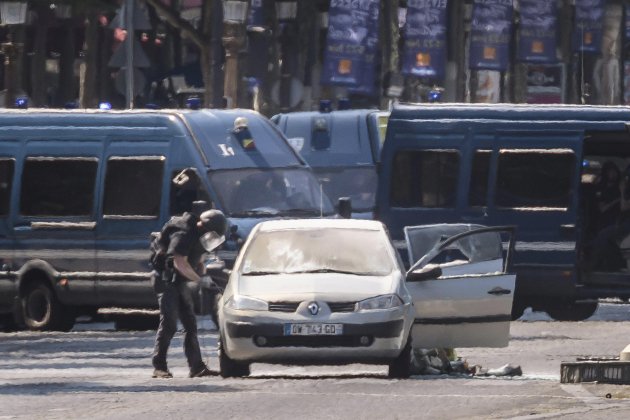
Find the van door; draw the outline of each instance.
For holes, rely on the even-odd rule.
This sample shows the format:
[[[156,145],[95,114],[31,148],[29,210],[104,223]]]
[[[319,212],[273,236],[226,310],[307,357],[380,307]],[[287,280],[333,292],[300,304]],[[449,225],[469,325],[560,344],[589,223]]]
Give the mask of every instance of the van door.
[[[540,290],[545,290],[545,296],[571,298],[566,294],[574,289],[578,260],[576,244],[580,233],[577,223],[583,140],[583,132],[561,132],[548,129],[535,131],[529,130],[497,132],[490,179],[488,215],[493,225],[518,225],[518,239],[515,246],[514,267],[519,274],[518,296],[540,295]]]
[[[150,234],[161,229],[160,216],[163,206],[162,193],[166,187],[164,174],[168,142],[135,142],[115,141],[110,144],[105,157],[104,174],[102,185],[102,199],[97,236],[98,276],[97,290],[101,306],[138,307],[157,307],[157,300],[150,281],[149,252]]]
[[[435,123],[428,121],[418,125],[414,122],[406,123],[398,121],[397,130],[390,130],[392,137],[387,140],[382,151],[382,161],[378,184],[376,218],[381,221],[388,227],[396,247],[403,257],[406,253],[403,238],[403,227],[424,224],[458,222],[461,216],[459,209],[462,201],[460,192],[465,186],[466,179],[461,176],[462,172],[461,167],[466,158],[467,129],[466,125],[444,122]]]
[[[0,313],[6,312],[12,308],[17,291],[15,281],[11,272],[13,260],[13,237],[10,226],[10,217],[12,189],[16,163],[15,154],[10,152],[17,152],[16,148],[11,148],[14,150],[4,150],[10,148],[3,146],[3,150],[0,154]],[[9,142],[5,140],[1,140],[4,142],[9,146]]]
[[[25,269],[24,264],[30,264],[48,272],[56,296],[63,304],[80,305],[90,305],[95,303],[95,279],[96,271],[95,248],[95,190],[101,145],[99,141],[57,141],[53,138],[44,140],[32,140],[27,143],[23,162],[16,174],[20,182],[15,184],[19,190],[18,214],[13,225],[15,268]],[[39,282],[46,284],[43,278]]]
[[[416,348],[493,347],[503,347],[508,345],[515,276],[507,271],[513,245],[511,227],[477,228],[470,225],[434,225],[405,228],[411,255],[427,243],[436,243],[410,270],[407,276],[407,287],[412,297],[415,310],[415,318],[412,330],[412,345]],[[508,236],[508,252],[504,258],[501,234]],[[453,236],[446,236],[456,232],[461,232]]]

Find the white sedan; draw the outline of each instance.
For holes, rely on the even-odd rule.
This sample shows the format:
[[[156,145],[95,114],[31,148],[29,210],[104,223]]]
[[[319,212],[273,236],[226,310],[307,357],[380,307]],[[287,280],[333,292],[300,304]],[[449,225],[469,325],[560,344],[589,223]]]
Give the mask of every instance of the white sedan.
[[[389,377],[409,377],[411,347],[431,348],[436,347],[507,346],[515,276],[506,273],[500,231],[505,228],[476,229],[470,225],[448,225],[447,231],[455,237],[446,239],[443,225],[413,227],[406,230],[410,260],[418,261],[407,274],[382,222],[378,221],[338,219],[264,221],[254,228],[239,255],[219,305],[220,342],[219,347],[220,370],[223,377],[248,375],[250,363],[315,364],[370,363],[389,365]],[[422,259],[415,258],[414,252],[424,247],[429,251]]]

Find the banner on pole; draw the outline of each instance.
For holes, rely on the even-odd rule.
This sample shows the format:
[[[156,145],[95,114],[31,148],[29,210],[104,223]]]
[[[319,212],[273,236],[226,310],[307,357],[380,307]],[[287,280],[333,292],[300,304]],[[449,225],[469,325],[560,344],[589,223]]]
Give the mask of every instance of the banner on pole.
[[[556,3],[548,0],[520,0],[520,21],[518,57],[520,61],[536,63],[554,63],[558,61],[556,56],[557,34],[557,7]]]
[[[473,0],[471,31],[470,60],[469,67],[475,70],[492,70],[503,71],[507,70],[509,63],[509,49],[511,38],[513,11],[513,0]]]
[[[595,53],[599,53],[601,49],[603,27],[604,7],[605,0],[575,0],[575,25],[573,29],[573,51],[578,52]]]
[[[407,7],[406,22],[404,28],[404,41],[403,46],[402,69],[403,74],[442,79],[445,73],[447,40],[446,36],[447,22],[447,6],[448,0],[407,0]]]
[[[375,89],[375,77],[377,62],[379,5],[379,0],[331,0],[329,12],[329,25],[321,80],[322,84],[345,86],[351,88],[357,93],[371,94]]]

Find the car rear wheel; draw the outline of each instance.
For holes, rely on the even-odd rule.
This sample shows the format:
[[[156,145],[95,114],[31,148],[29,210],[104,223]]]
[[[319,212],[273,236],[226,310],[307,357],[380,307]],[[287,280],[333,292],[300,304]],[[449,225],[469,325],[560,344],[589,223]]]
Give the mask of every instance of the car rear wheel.
[[[21,298],[22,311],[24,322],[28,329],[35,331],[70,331],[74,325],[75,319],[74,313],[71,309],[61,304],[50,287],[41,281],[37,281],[29,286],[24,294]]]
[[[220,374],[223,378],[234,377],[242,377],[250,375],[250,367],[249,363],[239,362],[232,359],[228,356],[224,350],[223,338],[220,338],[218,345],[219,364]]]
[[[411,337],[409,337],[408,341],[398,357],[389,364],[388,373],[388,378],[404,379],[409,378],[410,374],[411,364]]]

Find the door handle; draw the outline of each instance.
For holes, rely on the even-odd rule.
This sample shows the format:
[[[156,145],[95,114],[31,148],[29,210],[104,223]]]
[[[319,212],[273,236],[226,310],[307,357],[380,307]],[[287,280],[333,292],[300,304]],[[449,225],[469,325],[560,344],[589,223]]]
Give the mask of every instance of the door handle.
[[[499,287],[495,287],[489,291],[486,293],[491,294],[496,296],[500,295],[504,295],[512,293],[511,292],[511,290],[506,289]]]

